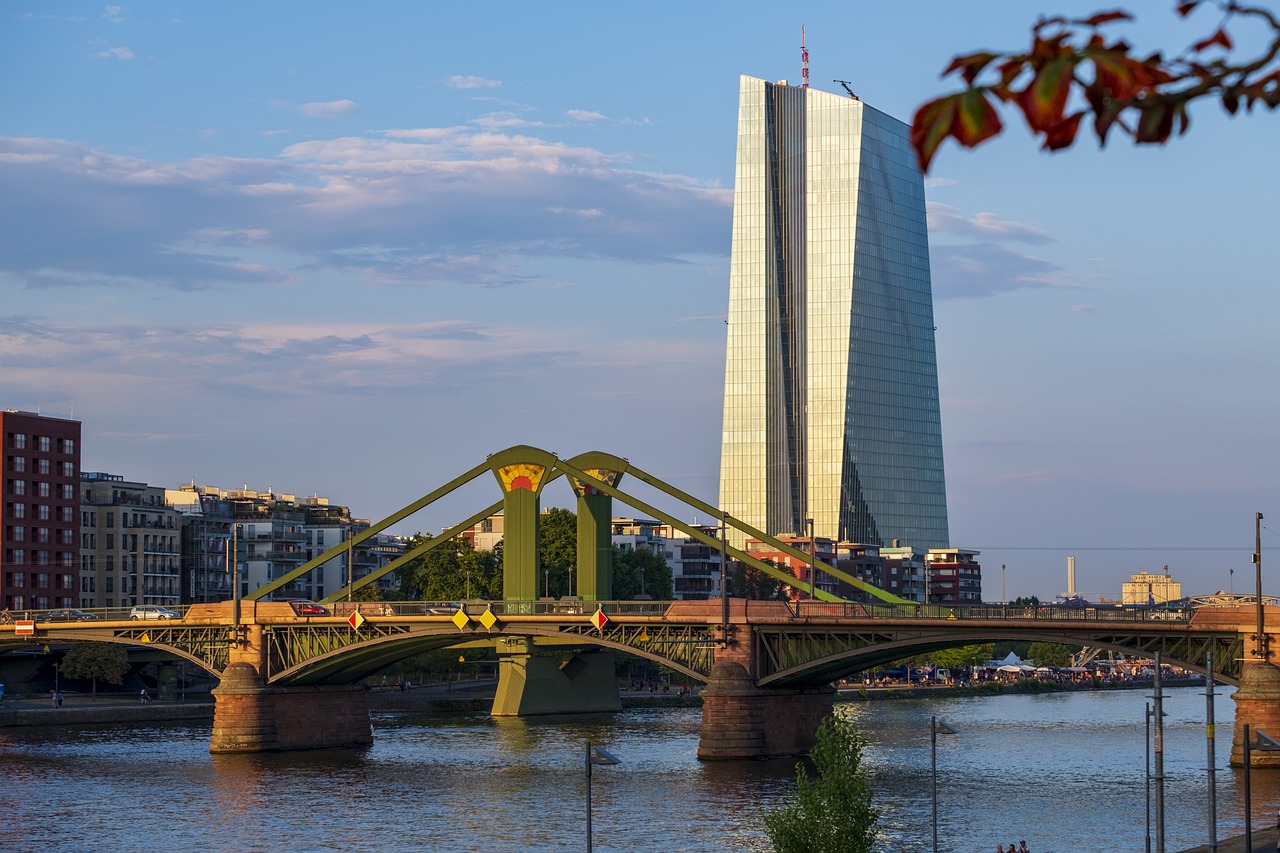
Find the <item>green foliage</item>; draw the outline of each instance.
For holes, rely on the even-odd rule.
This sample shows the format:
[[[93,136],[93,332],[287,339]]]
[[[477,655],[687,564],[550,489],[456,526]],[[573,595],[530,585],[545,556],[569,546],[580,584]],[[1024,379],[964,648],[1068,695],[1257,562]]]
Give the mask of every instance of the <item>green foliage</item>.
[[[384,600],[381,589],[375,581],[353,590],[351,597],[351,601],[366,602],[379,602]]]
[[[729,566],[729,588],[731,597],[759,600],[779,600],[785,598],[786,585],[779,580],[772,577],[756,568],[735,560]]]
[[[646,548],[623,550],[614,545],[613,554],[613,593],[616,600],[636,600],[642,593],[654,600],[667,601],[674,597],[671,569],[665,559]]]
[[[544,574],[541,583],[545,594],[558,598],[571,593],[571,571],[577,572],[577,517],[573,511],[562,508],[551,508],[539,517],[539,563]],[[575,575],[572,585],[572,593],[577,595],[577,583]]]
[[[1010,602],[1010,606],[1023,606],[1038,607],[1041,603],[1037,596],[1021,596]]]
[[[432,601],[452,601],[470,598],[493,600],[502,599],[502,579],[501,556],[498,550],[477,552],[466,539],[455,538],[410,561],[396,571],[401,593],[405,598]],[[415,548],[432,539],[419,534],[410,539],[409,549]]]
[[[1079,651],[1080,647],[1059,644],[1039,642],[1032,642],[1028,651],[1029,658],[1040,666],[1063,667],[1070,666],[1073,654]]]
[[[78,642],[72,644],[64,656],[60,665],[60,671],[63,677],[74,679],[84,679],[101,680],[107,683],[117,685],[123,683],[123,676],[129,669],[127,653],[123,646],[111,643]]]
[[[768,835],[777,853],[867,853],[871,850],[879,815],[872,803],[872,792],[860,765],[865,741],[855,725],[845,718],[832,715],[823,720],[817,733],[817,744],[809,755],[818,776],[811,780],[803,763],[797,765],[797,791],[792,804],[766,814],[765,823]]]

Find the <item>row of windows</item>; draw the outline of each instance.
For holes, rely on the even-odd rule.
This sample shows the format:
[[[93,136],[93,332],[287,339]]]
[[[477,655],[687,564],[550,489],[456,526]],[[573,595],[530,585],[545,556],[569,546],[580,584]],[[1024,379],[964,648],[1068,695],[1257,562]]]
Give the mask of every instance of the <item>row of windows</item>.
[[[29,541],[45,544],[56,542],[63,544],[74,544],[74,532],[71,528],[61,529],[53,529],[45,527],[31,527],[30,531],[31,537]],[[24,526],[6,525],[5,530],[5,542],[23,542],[27,541],[28,528]]]
[[[74,508],[67,506],[56,507],[45,504],[33,504],[29,506],[27,504],[10,502],[5,504],[5,519],[26,519],[30,511],[30,517],[39,520],[55,520],[65,522],[73,522],[75,513]]]
[[[29,436],[23,433],[16,433],[12,432],[7,435],[7,445],[9,449],[24,450],[29,448],[39,452],[51,452],[55,444],[54,440],[48,436],[33,435]],[[75,452],[75,440],[63,438],[56,441],[57,452],[72,456]]]
[[[75,463],[67,461],[55,463],[46,458],[36,458],[28,460],[26,456],[7,456],[6,461],[6,470],[17,473],[25,472],[29,470],[39,475],[49,475],[55,471],[61,476],[70,478],[75,476]]]
[[[76,496],[75,486],[69,483],[61,484],[54,484],[44,481],[33,481],[29,483],[25,480],[15,479],[8,479],[6,483],[6,494],[16,496],[23,496],[29,494],[39,497],[49,498],[57,496],[64,500],[74,500]]]

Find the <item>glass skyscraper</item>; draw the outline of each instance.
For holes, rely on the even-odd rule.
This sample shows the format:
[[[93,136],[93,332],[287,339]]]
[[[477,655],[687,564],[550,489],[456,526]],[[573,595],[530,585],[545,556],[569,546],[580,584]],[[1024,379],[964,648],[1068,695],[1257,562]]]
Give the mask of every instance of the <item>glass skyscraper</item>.
[[[949,545],[933,314],[923,181],[908,141],[907,126],[852,97],[741,77],[732,244],[720,492],[720,507],[770,534],[805,534],[811,518],[816,536],[857,543],[941,548]]]

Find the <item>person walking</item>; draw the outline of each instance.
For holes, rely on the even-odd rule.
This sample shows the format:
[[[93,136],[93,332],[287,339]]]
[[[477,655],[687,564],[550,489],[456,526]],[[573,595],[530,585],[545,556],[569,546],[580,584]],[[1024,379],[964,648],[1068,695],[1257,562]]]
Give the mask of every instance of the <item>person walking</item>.
[[[60,691],[56,693],[55,700],[55,706],[61,708],[63,703],[63,696]]]

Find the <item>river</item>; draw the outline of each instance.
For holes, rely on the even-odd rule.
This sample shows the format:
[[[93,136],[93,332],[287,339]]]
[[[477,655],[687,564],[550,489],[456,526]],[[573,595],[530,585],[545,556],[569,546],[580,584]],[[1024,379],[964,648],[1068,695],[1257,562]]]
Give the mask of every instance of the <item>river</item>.
[[[374,711],[375,743],[367,749],[245,756],[210,756],[208,725],[116,725],[84,729],[14,728],[0,730],[0,836],[11,850],[101,851],[197,848],[202,851],[553,851],[585,849],[584,741],[605,745],[623,763],[595,769],[592,788],[595,851],[769,851],[761,813],[784,802],[794,783],[794,760],[704,765],[695,759],[700,715],[696,709],[629,709],[612,717],[492,719],[487,716]],[[960,733],[937,738],[939,849],[994,853],[997,844],[1025,839],[1033,853],[1141,851],[1145,843],[1144,713],[1148,690],[881,701],[838,705],[868,734],[865,764],[882,814],[880,851],[929,851],[931,835],[929,717],[942,716]],[[1181,688],[1166,691],[1166,849],[1179,851],[1208,841],[1203,689]],[[1222,693],[1217,700],[1218,832],[1220,840],[1243,831],[1241,771],[1226,768],[1234,704]],[[1255,829],[1274,821],[1280,799],[1280,771],[1252,772]]]

